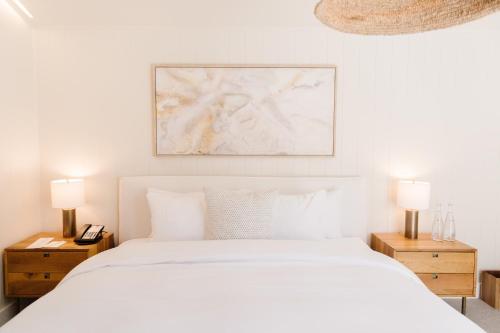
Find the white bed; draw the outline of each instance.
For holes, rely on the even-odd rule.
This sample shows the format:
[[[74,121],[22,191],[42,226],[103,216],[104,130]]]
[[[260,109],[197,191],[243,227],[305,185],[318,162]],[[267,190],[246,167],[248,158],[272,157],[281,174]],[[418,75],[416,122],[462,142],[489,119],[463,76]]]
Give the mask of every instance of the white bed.
[[[137,225],[137,220],[144,224],[143,212],[144,206],[140,193],[152,183],[157,187],[175,190],[183,190],[178,186],[170,186],[174,179],[159,177],[128,178],[121,182],[120,197],[120,246],[91,258],[74,269],[57,288],[31,305],[2,328],[2,332],[200,332],[481,332],[480,328],[430,292],[415,275],[394,260],[371,250],[359,237],[366,238],[366,234],[355,237],[316,241],[276,240],[235,240],[211,241],[155,242],[145,238],[149,229]],[[325,178],[321,181],[307,178],[282,180],[290,186],[289,191],[311,190],[317,187],[342,186],[346,194],[346,206],[361,209],[363,196],[359,178]],[[364,229],[363,213],[351,212],[346,217],[351,225],[342,227],[345,231],[360,232]],[[276,186],[274,179],[253,179],[263,187]],[[190,177],[182,186],[184,190],[193,190],[196,177]],[[241,189],[247,180],[230,183]],[[232,180],[224,176],[223,182]],[[210,178],[214,184],[217,179]]]

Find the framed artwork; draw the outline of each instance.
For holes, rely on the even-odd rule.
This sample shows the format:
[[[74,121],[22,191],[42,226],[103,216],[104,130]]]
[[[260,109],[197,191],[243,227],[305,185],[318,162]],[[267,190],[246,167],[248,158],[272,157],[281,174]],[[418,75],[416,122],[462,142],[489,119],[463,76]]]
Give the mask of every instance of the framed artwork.
[[[229,155],[254,156],[334,156],[335,107],[335,86],[336,68],[332,66],[287,66],[247,65],[243,66],[201,65],[154,65],[153,69],[154,91],[154,137],[155,155]]]

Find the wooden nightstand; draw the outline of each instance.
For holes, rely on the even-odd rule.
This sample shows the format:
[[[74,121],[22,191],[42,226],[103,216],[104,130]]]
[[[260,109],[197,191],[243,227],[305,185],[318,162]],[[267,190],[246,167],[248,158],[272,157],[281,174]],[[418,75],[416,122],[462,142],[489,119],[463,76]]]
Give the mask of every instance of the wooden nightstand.
[[[19,298],[26,297],[33,298],[42,296],[54,288],[70,270],[86,259],[100,252],[114,247],[113,233],[104,233],[102,238],[98,243],[90,245],[78,245],[73,242],[73,238],[63,238],[61,233],[51,232],[41,232],[27,239],[17,243],[5,249],[3,256],[4,280],[4,292],[6,297],[15,297]],[[40,237],[53,237],[54,241],[61,240],[66,240],[65,244],[58,248],[52,248],[26,249],[26,247]]]
[[[371,238],[371,246],[373,250],[383,253],[401,262],[414,272],[424,283],[429,289],[439,296],[447,296],[462,297],[462,314],[466,312],[466,297],[474,297],[476,292],[476,272],[477,250],[459,241],[451,242],[440,242],[431,240],[431,234],[419,234],[419,239],[413,240],[405,238],[402,234],[396,233],[374,233]]]

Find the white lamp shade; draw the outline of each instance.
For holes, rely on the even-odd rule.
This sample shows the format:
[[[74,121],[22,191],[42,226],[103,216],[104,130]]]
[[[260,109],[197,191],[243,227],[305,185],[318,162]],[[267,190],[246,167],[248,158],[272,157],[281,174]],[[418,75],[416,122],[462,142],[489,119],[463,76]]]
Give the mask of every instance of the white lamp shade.
[[[397,205],[405,209],[414,210],[424,210],[429,208],[430,194],[430,183],[426,182],[408,181],[400,181],[398,185],[397,201]]]
[[[84,205],[84,183],[83,179],[63,179],[59,180],[55,180],[51,182],[51,190],[52,208],[73,209],[80,206]]]

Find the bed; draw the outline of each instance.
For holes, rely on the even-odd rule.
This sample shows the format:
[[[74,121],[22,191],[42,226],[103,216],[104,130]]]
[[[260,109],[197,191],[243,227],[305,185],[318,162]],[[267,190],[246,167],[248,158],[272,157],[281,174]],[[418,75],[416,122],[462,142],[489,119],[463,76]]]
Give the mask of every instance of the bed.
[[[361,179],[354,177],[339,178],[333,177],[309,178],[279,177],[128,177],[120,181],[119,211],[120,215],[119,238],[120,246],[93,257],[76,267],[53,291],[36,301],[3,327],[2,332],[269,332],[483,332],[479,327],[430,292],[411,271],[392,259],[370,249],[365,242],[367,237],[364,186]],[[343,238],[323,240],[229,240],[157,242],[148,238],[147,207],[143,199],[146,189],[151,186],[178,191],[189,191],[212,185],[261,190],[273,187],[292,192],[313,190],[326,187],[341,187],[344,194]]]

